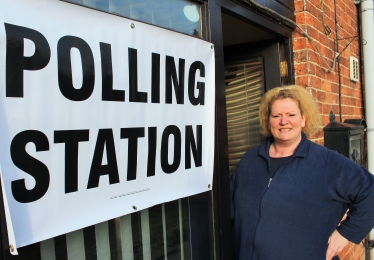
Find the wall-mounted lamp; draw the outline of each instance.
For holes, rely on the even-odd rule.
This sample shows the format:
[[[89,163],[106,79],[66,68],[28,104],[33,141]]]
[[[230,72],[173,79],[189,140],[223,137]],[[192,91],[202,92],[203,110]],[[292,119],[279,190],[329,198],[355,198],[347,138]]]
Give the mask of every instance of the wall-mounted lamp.
[[[192,4],[193,5],[186,5],[183,9],[184,14],[187,18],[189,20],[192,22],[196,22],[199,21],[200,17],[199,13],[198,8],[197,6]]]

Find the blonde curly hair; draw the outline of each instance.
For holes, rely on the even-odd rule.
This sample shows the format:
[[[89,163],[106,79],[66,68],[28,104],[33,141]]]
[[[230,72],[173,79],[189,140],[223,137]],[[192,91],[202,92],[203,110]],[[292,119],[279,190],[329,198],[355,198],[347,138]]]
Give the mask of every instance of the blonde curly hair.
[[[310,93],[304,88],[300,86],[295,85],[286,86],[278,87],[272,89],[265,94],[262,99],[259,107],[260,129],[261,133],[267,136],[272,136],[269,127],[269,118],[272,106],[275,101],[279,99],[284,99],[289,98],[297,102],[301,112],[301,115],[305,115],[305,126],[302,131],[308,136],[316,132],[320,126],[320,113],[316,103],[314,99]]]

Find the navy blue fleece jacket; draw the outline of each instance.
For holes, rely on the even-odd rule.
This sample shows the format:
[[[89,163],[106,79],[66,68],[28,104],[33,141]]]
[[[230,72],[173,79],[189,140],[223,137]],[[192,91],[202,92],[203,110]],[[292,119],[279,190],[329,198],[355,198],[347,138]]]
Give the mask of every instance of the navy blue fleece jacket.
[[[242,158],[230,181],[233,246],[236,259],[245,260],[273,260],[299,259],[322,260],[326,259],[327,242],[332,233],[336,228],[346,239],[358,244],[368,233],[374,225],[374,178],[366,169],[355,164],[347,158],[310,141],[303,135],[302,140],[292,157],[282,166],[278,169],[271,180],[269,172],[269,149],[272,139],[263,145],[250,149]],[[348,218],[338,225],[349,208]]]

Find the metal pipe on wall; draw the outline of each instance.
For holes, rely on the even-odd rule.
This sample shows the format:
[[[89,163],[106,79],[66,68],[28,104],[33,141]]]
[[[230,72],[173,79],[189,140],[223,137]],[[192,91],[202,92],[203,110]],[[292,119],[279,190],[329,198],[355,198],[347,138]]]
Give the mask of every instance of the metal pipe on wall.
[[[342,88],[341,75],[340,60],[340,56],[339,56],[336,58],[337,62],[338,75],[339,93],[339,114],[340,122],[344,122],[342,120]],[[339,45],[338,41],[339,35],[339,26],[337,16],[337,10],[336,6],[337,6],[336,0],[334,0],[334,4],[335,22],[335,53],[339,53]]]
[[[361,23],[362,39],[363,63],[365,94],[366,117],[367,129],[368,169],[371,173],[374,173],[374,102],[371,100],[374,95],[374,59],[374,29],[373,0],[364,0],[360,2],[360,9]],[[372,230],[369,235],[369,240],[374,240],[374,231]],[[374,259],[374,250],[370,250],[370,259]]]

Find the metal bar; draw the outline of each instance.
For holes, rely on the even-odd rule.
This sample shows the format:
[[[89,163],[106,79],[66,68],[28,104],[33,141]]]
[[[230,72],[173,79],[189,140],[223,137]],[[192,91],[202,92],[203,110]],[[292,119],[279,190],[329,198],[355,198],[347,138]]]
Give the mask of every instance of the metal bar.
[[[148,209],[147,209],[140,211],[141,215],[141,225],[142,235],[143,255],[143,259],[146,260],[151,260],[151,244],[150,235],[149,216]]]
[[[121,217],[120,218],[120,228],[121,240],[122,256],[122,260],[133,260],[134,258],[133,247],[132,230],[131,215],[126,215]]]
[[[85,260],[84,239],[83,231],[82,229],[80,230],[74,231],[70,233],[66,234],[66,242],[68,259],[71,260]]]
[[[40,242],[40,246],[41,260],[56,260],[55,253],[54,238],[50,239]]]
[[[183,227],[182,210],[181,199],[179,199],[178,202],[179,221],[180,237],[180,244],[181,256],[181,260],[184,260],[184,245],[183,236]]]
[[[104,260],[111,260],[110,251],[109,239],[109,235],[108,222],[103,222],[96,225],[95,226],[96,247],[97,249],[97,259]]]
[[[167,260],[167,244],[166,227],[166,223],[165,208],[165,204],[162,204],[162,216],[163,232],[164,248],[164,259]]]

